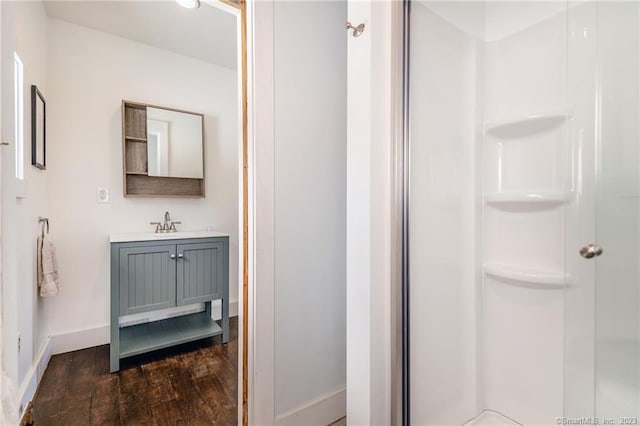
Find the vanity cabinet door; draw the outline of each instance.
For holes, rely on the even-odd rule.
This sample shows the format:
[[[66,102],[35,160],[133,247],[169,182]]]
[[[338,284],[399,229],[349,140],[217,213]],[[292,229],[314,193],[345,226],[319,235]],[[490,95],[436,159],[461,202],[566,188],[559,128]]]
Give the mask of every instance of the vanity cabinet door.
[[[177,305],[184,305],[212,300],[223,297],[223,280],[226,275],[224,261],[227,249],[223,241],[215,242],[197,243],[177,245],[177,293],[176,297]]]
[[[151,246],[131,247],[121,248],[119,252],[120,278],[120,315],[126,315],[155,310],[175,306],[176,296],[176,260],[171,257],[175,257],[176,245],[149,245]]]

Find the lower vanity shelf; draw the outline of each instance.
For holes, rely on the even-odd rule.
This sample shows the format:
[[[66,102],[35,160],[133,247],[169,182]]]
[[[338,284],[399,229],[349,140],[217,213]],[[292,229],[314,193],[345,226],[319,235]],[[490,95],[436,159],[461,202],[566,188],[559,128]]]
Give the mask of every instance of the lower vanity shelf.
[[[120,359],[125,358],[168,347],[222,334],[223,330],[211,317],[209,310],[208,311],[187,315],[120,328]]]
[[[148,234],[117,236],[111,236],[111,277],[110,372],[119,371],[121,359],[201,339],[221,335],[223,344],[229,341],[229,235],[203,232],[199,233]],[[190,313],[154,321],[150,320],[166,313],[165,309],[191,306],[204,303],[204,312]],[[212,319],[212,303],[220,299],[222,316],[219,324]],[[145,322],[126,326],[120,323],[133,315],[141,315]],[[146,313],[157,312],[146,317]]]

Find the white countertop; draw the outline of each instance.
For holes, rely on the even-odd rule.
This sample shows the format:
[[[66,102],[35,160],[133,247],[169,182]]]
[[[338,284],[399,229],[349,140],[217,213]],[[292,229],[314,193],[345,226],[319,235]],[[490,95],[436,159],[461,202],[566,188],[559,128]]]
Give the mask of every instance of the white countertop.
[[[229,234],[211,231],[180,231],[178,232],[164,233],[142,232],[132,233],[110,234],[110,243],[119,242],[148,241],[156,241],[178,239],[207,238],[216,237],[228,237]]]

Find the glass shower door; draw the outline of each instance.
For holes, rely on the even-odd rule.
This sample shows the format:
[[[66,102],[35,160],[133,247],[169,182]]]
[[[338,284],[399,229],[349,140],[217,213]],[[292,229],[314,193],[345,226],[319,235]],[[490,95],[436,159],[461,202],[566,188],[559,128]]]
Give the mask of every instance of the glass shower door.
[[[638,2],[600,2],[598,9],[598,83],[599,99],[598,130],[596,210],[596,242],[603,250],[603,254],[595,259],[595,398],[597,416],[614,420],[619,425],[626,416],[637,423],[640,416],[640,181],[640,102],[640,69],[639,65],[640,43],[640,8]]]
[[[640,66],[640,7],[638,2],[576,2],[569,5],[568,95],[572,109],[572,169],[574,197],[567,211],[566,263],[574,284],[567,292],[565,302],[565,352],[564,417],[571,419],[592,416],[619,425],[624,417],[640,417],[640,188]]]
[[[534,2],[410,1],[408,64],[408,189],[409,389],[408,423],[418,425],[504,424],[549,425],[589,416],[616,421],[640,416],[640,4],[636,2]]]
[[[410,423],[415,425],[514,424],[551,424],[563,413],[564,305],[570,282],[565,256],[566,238],[566,211],[570,201],[569,134],[571,114],[567,94],[567,2],[457,2],[411,1],[409,59],[409,235]]]

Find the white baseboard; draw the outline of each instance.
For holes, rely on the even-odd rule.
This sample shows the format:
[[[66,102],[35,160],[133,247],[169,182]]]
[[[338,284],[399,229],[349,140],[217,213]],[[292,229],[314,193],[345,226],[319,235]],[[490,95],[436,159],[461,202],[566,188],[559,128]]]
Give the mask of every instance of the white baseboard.
[[[83,349],[110,343],[110,329],[109,324],[91,328],[75,330],[67,332],[54,334],[50,335],[53,355],[59,354]]]
[[[276,416],[276,425],[283,426],[326,426],[346,416],[346,387],[320,397],[290,411]]]
[[[32,401],[34,397],[39,384],[50,360],[52,355],[52,350],[51,339],[47,337],[36,357],[23,382],[18,392],[19,410],[19,415],[21,418],[29,401]]]
[[[75,330],[67,332],[54,334],[50,335],[51,343],[51,353],[54,355],[106,344],[110,344],[110,328],[108,324],[106,325],[84,329]],[[238,316],[238,301],[230,301],[229,305],[230,317]],[[212,315],[215,320],[220,319],[221,315],[221,311],[220,304],[214,302],[212,309]]]
[[[212,309],[212,316],[214,320],[219,320],[221,317],[221,303],[217,302],[213,302]],[[238,316],[238,301],[229,300],[229,316],[232,317]]]

